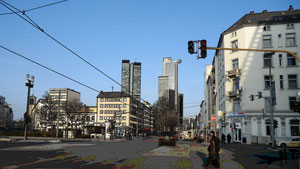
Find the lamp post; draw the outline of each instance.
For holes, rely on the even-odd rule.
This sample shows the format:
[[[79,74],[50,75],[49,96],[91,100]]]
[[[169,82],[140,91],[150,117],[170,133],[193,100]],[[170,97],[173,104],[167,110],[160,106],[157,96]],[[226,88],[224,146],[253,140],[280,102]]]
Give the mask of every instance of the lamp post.
[[[24,115],[24,123],[25,121],[24,128],[24,140],[27,140],[27,129],[28,131],[27,126],[28,128],[27,124],[29,120],[28,117],[29,119],[29,101],[30,93],[30,89],[33,88],[34,84],[34,76],[31,76],[31,80],[29,79],[30,75],[28,73],[26,76],[26,81],[25,85],[28,87],[27,100],[27,106],[26,111]]]

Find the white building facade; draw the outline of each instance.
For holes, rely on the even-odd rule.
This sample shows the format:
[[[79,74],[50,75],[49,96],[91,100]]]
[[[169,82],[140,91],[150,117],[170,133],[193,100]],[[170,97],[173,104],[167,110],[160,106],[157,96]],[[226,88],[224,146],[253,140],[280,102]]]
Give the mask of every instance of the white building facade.
[[[296,94],[300,88],[300,63],[292,56],[285,53],[275,53],[270,61],[264,52],[237,51],[225,50],[217,50],[214,57],[213,67],[210,72],[215,76],[215,106],[213,100],[210,106],[207,101],[207,111],[217,115],[220,111],[226,118],[217,118],[215,123],[215,129],[220,133],[231,134],[233,141],[247,143],[247,144],[256,143],[266,144],[270,143],[270,107],[268,102],[263,98],[259,99],[256,97],[252,102],[249,95],[257,95],[258,92],[262,92],[262,97],[270,97],[269,84],[270,84],[269,67],[271,63],[271,73],[272,79],[275,83],[276,99],[277,104],[273,106],[274,114],[274,120],[278,122],[278,126],[275,130],[275,136],[276,142],[295,136],[300,136],[300,117],[299,113],[293,111],[293,107],[296,101]],[[243,17],[228,29],[222,33],[219,40],[218,47],[231,48],[241,48],[260,49],[287,50],[292,52],[299,56],[300,52],[300,10],[295,10],[291,7],[286,11],[270,12],[264,11],[260,13],[251,12]],[[209,100],[214,94],[213,92],[205,92],[207,95],[205,101]]]

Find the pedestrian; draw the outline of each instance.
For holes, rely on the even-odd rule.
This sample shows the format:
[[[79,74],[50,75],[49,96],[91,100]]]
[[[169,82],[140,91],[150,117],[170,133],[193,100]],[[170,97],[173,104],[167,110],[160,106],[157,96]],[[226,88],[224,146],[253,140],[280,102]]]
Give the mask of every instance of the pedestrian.
[[[225,144],[226,139],[224,134],[222,132],[221,140],[222,138],[222,144]]]
[[[220,168],[219,157],[219,150],[220,150],[219,146],[220,142],[219,140],[215,135],[214,131],[209,132],[210,144],[208,148],[209,156],[206,163],[206,167],[208,167],[210,164],[211,162],[216,168]]]
[[[230,133],[228,133],[227,137],[227,141],[229,145],[231,142],[231,137]]]

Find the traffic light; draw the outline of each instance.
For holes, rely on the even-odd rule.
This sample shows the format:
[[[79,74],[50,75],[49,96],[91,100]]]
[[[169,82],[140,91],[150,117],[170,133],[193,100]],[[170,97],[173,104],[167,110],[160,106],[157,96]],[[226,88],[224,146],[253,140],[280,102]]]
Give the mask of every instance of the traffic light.
[[[253,101],[254,99],[254,95],[250,95],[250,101]]]
[[[276,120],[274,120],[274,128],[278,128],[278,121]]]
[[[194,42],[192,41],[188,41],[188,51],[190,54],[194,54],[195,53],[194,50]]]
[[[201,52],[201,58],[206,58],[207,54],[207,44],[206,40],[201,40],[200,44],[202,45],[200,46]]]
[[[262,92],[258,92],[258,97],[259,99],[262,98]]]

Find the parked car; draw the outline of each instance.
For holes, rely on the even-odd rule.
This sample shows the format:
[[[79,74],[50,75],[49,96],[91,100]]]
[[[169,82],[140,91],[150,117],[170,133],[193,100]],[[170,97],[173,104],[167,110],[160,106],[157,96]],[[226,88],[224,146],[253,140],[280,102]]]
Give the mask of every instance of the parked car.
[[[298,138],[292,138],[287,141],[281,141],[277,143],[277,146],[279,146],[283,148],[286,147],[300,147],[300,137]]]
[[[162,132],[159,138],[158,146],[165,145],[169,145],[176,146],[176,133],[166,132]]]

